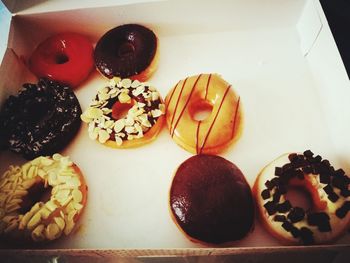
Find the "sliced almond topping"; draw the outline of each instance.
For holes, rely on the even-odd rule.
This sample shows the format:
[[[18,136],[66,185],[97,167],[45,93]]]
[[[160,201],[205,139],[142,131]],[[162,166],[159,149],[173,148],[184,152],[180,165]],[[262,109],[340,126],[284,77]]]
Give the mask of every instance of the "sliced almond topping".
[[[41,219],[41,215],[40,211],[36,213],[29,221],[27,225],[27,229],[31,230],[33,229],[40,223]]]
[[[145,87],[141,85],[142,86],[138,86],[137,88],[132,91],[132,94],[135,96],[137,96],[143,93],[145,89]]]
[[[114,86],[118,83],[121,82],[121,78],[119,77],[112,77],[114,78],[110,80],[110,85]]]
[[[105,143],[110,137],[109,133],[105,130],[103,130],[101,129],[98,134],[99,136],[99,142],[101,143]]]
[[[62,231],[61,230],[57,224],[53,223],[52,223],[48,225],[45,231],[45,235],[48,240],[52,240],[56,239],[60,236]]]
[[[132,80],[127,78],[123,79],[122,78],[121,83],[124,88],[129,88],[131,86]]]
[[[32,232],[31,236],[34,241],[42,241],[46,238],[45,237],[43,233],[45,228],[45,225],[43,224],[41,224],[37,226]]]
[[[141,84],[138,80],[134,80],[131,85],[132,88],[135,88],[141,85]]]
[[[91,132],[89,132],[89,138],[93,140],[96,140],[98,137],[98,133],[100,129],[99,127],[95,127],[95,129]]]
[[[48,208],[44,207],[40,210],[41,216],[43,219],[47,219],[51,214],[51,212]]]
[[[119,132],[124,128],[125,124],[125,120],[124,119],[121,119],[117,120],[114,124],[114,130],[117,134]]]
[[[73,210],[69,212],[67,217],[68,221],[74,221],[74,218],[77,213],[77,211],[75,210]]]
[[[163,114],[161,110],[157,109],[153,110],[152,109],[151,113],[154,118],[156,118],[162,115]]]
[[[130,126],[134,125],[134,121],[135,123],[134,119],[128,116],[125,121],[125,125]]]
[[[31,166],[28,171],[27,175],[28,176],[26,177],[30,179],[34,177],[35,170],[38,168],[35,166]]]
[[[134,139],[134,135],[128,135],[127,140],[133,140]]]
[[[57,206],[53,200],[49,200],[45,205],[48,210],[52,212],[56,210],[58,206]]]
[[[102,116],[103,115],[103,111],[102,110],[98,108],[93,108],[91,107],[87,109],[84,113],[84,115],[88,118],[92,119],[96,119]]]
[[[129,95],[125,93],[121,93],[118,98],[121,103],[126,103],[130,101],[131,99]]]
[[[119,136],[115,135],[115,141],[118,146],[122,145],[123,141]]]
[[[106,121],[104,125],[104,128],[108,129],[106,128],[112,128],[114,126],[115,122],[116,121],[110,120],[108,121]]]
[[[74,189],[72,192],[72,194],[74,202],[79,203],[82,201],[83,196],[81,191],[77,189]]]
[[[65,227],[65,221],[60,217],[54,217],[54,220],[57,225],[60,229],[62,232]]]
[[[73,203],[74,205],[74,209],[78,211],[82,209],[83,207],[83,205],[79,203]]]
[[[110,97],[111,96],[107,93],[99,93],[98,96],[99,101],[107,101]]]
[[[52,160],[59,161],[62,157],[62,155],[58,154],[60,153],[56,153],[54,154],[53,154],[52,158],[54,159]]]
[[[78,177],[72,177],[66,180],[66,185],[70,187],[75,188],[79,187],[81,184],[81,182],[80,182]]]
[[[135,132],[135,127],[131,126],[126,126],[125,129],[126,132],[130,134]]]
[[[157,91],[153,92],[152,93],[151,98],[152,96],[152,101],[157,101],[159,98],[159,94]]]
[[[45,158],[45,157],[41,159],[41,165],[48,166],[52,165],[54,161],[55,160],[53,160],[49,158]]]
[[[71,220],[66,222],[66,226],[64,230],[64,234],[67,235],[69,235],[73,229],[74,227],[74,222],[75,221]]]

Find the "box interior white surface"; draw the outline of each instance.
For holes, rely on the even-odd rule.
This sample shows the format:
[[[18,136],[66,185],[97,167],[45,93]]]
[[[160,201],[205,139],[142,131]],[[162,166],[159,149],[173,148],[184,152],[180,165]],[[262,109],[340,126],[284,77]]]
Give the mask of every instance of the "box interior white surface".
[[[331,161],[335,167],[341,167],[350,174],[350,141],[347,136],[350,132],[350,108],[347,101],[350,97],[349,81],[322,10],[318,1],[288,0],[281,2],[277,0],[257,1],[229,0],[218,3],[211,1],[164,1],[79,9],[61,11],[22,13],[13,17],[7,51],[0,70],[0,102],[4,101],[8,95],[16,93],[21,84],[32,79],[19,63],[15,55],[26,60],[38,44],[48,36],[58,32],[71,31],[82,33],[95,42],[109,29],[125,23],[140,23],[154,30],[159,37],[160,58],[158,70],[149,81],[158,88],[163,98],[177,81],[191,75],[202,73],[220,73],[241,96],[245,114],[244,132],[238,143],[220,155],[233,162],[242,170],[251,186],[260,170],[269,162],[285,152],[298,152],[310,149]],[[83,124],[79,133],[62,154],[70,156],[82,169],[89,187],[88,203],[77,232],[52,244],[47,248],[194,248],[203,246],[189,241],[178,229],[171,219],[168,206],[168,194],[173,174],[177,166],[192,155],[174,143],[165,127],[157,139],[152,143],[136,149],[120,150],[107,148],[88,138],[87,127]],[[244,239],[228,245],[242,247],[278,246],[278,242],[265,232],[256,219],[255,230]],[[87,108],[97,89],[107,81],[94,71],[82,86],[75,91],[83,110]],[[0,156],[0,172],[5,171],[9,164],[26,162],[23,158],[4,151]],[[337,242],[342,245],[350,243],[349,233]]]

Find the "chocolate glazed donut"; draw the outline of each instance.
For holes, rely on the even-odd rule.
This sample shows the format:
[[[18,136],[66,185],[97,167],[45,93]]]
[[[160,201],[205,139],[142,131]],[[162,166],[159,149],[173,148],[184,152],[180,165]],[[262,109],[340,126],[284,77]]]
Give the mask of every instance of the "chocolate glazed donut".
[[[170,205],[173,217],[178,225],[193,241],[200,241],[211,244],[217,244],[242,239],[252,228],[254,221],[254,208],[251,190],[242,173],[233,163],[221,157],[212,155],[197,155],[190,158],[180,165],[175,174],[170,191]]]
[[[14,152],[22,154],[26,159],[31,159],[41,155],[51,155],[63,149],[75,135],[80,128],[81,120],[80,122],[81,108],[79,102],[70,87],[61,84],[50,80],[41,79],[37,84],[24,84],[22,89],[17,96],[10,96],[5,102],[0,115],[0,128],[1,148],[7,148]]]
[[[97,43],[94,54],[95,62],[97,69],[105,76],[109,78],[116,76],[123,78],[125,78],[140,74],[147,69],[155,58],[157,47],[157,37],[151,30],[143,26],[135,24],[127,24],[115,28],[107,32]]]

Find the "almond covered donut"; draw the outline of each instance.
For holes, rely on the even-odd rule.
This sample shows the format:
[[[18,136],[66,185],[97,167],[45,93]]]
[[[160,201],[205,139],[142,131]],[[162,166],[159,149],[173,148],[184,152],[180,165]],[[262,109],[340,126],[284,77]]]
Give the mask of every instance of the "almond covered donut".
[[[110,147],[119,148],[124,148],[137,147],[150,142],[155,139],[162,127],[165,113],[165,107],[158,91],[152,86],[147,83],[143,83],[136,80],[116,78],[110,80],[109,85],[99,90],[97,95],[88,108],[81,114],[81,119],[88,124],[89,137],[94,140],[98,140],[100,143]]]
[[[136,79],[140,81],[145,81],[153,74],[157,67],[158,61],[158,39],[153,31],[141,25],[135,24],[126,24],[114,28],[105,33],[97,43],[94,51],[95,64],[100,73],[106,77],[111,78],[115,77]]]
[[[179,166],[173,179],[170,191],[170,205],[172,218],[176,224],[192,241],[207,244],[219,244],[241,239],[246,236],[253,226],[254,222],[254,207],[251,189],[239,168],[231,162],[219,156],[207,155],[197,155],[188,159]]]
[[[81,171],[68,157],[64,157],[59,154],[55,154],[51,157],[39,157],[21,166],[10,166],[0,179],[0,240],[7,242],[14,242],[17,246],[26,243],[45,242],[57,239],[63,234],[68,235],[71,233],[79,218],[87,201],[87,187]]]
[[[93,53],[94,50],[91,42],[86,37],[76,33],[66,32],[51,36],[38,45],[29,60],[29,69],[39,78],[46,78],[61,82],[72,87],[73,88],[77,86],[88,77],[94,66]]]
[[[263,169],[257,178],[253,189],[256,201],[258,213],[264,225],[271,234],[285,243],[290,245],[303,244],[305,245],[327,243],[333,241],[343,234],[349,228],[350,222],[350,188],[349,190],[350,179],[342,169],[335,170],[330,164],[328,160],[322,160],[321,155],[314,156],[310,149],[301,154],[293,153],[283,155],[270,163]],[[303,189],[310,194],[312,205],[308,210],[293,205],[288,199],[286,195],[288,191],[289,187],[298,187]]]
[[[235,93],[229,84],[216,74],[200,74],[200,75],[189,77],[178,82],[175,87],[171,90],[166,98],[166,103],[167,109],[166,120],[168,128],[172,137],[176,143],[188,151],[195,154],[216,154],[224,150],[231,144],[238,139],[241,133],[243,116],[240,97]],[[205,120],[196,120],[195,114],[204,110],[211,111],[210,115]]]

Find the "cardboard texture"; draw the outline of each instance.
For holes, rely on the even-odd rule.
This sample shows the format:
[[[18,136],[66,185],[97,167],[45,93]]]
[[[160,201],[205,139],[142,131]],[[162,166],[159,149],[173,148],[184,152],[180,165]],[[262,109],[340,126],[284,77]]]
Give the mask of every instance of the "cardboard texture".
[[[79,1],[15,1],[5,0],[5,4],[14,15],[12,19],[7,51],[0,69],[0,103],[19,89],[22,83],[33,80],[33,76],[27,71],[24,64],[37,45],[47,37],[59,32],[72,31],[86,35],[94,43],[109,29],[125,23],[140,23],[155,31],[160,41],[160,58],[158,70],[149,81],[155,86],[164,97],[177,81],[191,75],[208,72],[221,74],[241,96],[245,115],[245,125],[242,137],[237,144],[220,155],[233,162],[242,170],[251,186],[260,170],[269,162],[283,153],[310,149],[331,161],[335,167],[341,167],[350,174],[350,139],[350,125],[344,119],[350,119],[350,108],[347,101],[350,96],[350,84],[320,4],[317,0],[285,0],[282,5],[278,0],[220,1],[219,5],[214,1],[114,1],[84,1],[84,9]],[[254,254],[266,256],[280,254],[285,256],[286,260],[299,260],[298,255],[292,253],[299,250],[320,262],[330,258],[344,257],[349,251],[350,237],[348,233],[335,244],[330,246],[289,248],[283,247],[265,231],[257,220],[253,232],[242,240],[232,243],[229,248],[207,248],[186,239],[171,220],[168,205],[168,193],[175,168],[192,155],[174,144],[165,127],[155,142],[140,148],[127,150],[110,149],[88,139],[87,128],[84,123],[77,136],[62,153],[68,155],[81,167],[89,187],[88,204],[76,233],[44,247],[47,257],[65,254],[73,262],[80,262],[79,256],[88,257],[97,262],[110,256],[124,257],[135,256],[174,255],[198,256],[235,254],[243,262],[259,262]],[[104,78],[95,72],[75,91],[83,110],[87,108],[98,89],[107,82]],[[0,171],[4,171],[9,164],[20,164],[25,161],[20,157],[4,151],[0,156]],[[20,250],[18,255],[40,256],[43,250]],[[13,250],[1,250],[0,254],[16,259]],[[194,258],[194,262],[208,262],[208,259]],[[147,262],[147,258],[134,261]]]

